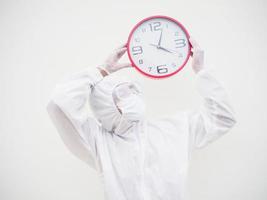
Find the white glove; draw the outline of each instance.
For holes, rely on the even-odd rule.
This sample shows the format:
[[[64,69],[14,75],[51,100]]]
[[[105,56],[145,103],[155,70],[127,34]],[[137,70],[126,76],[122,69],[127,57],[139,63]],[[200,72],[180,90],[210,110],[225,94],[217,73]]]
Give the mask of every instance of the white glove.
[[[195,72],[196,73],[197,73],[202,69],[204,68],[204,50],[202,50],[196,41],[191,37],[190,36],[189,40],[191,44],[193,49],[192,58],[192,67]]]
[[[107,72],[107,74],[109,74],[118,71],[120,69],[128,67],[132,67],[131,63],[118,63],[119,59],[122,57],[127,50],[126,44],[124,44],[120,46],[111,53],[102,65],[99,66],[99,68],[100,68]]]

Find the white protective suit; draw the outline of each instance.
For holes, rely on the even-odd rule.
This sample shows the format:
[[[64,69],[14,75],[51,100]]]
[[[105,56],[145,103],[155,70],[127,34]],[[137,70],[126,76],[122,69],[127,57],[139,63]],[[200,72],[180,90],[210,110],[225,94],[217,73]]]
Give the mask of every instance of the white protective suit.
[[[71,152],[97,170],[103,183],[106,200],[180,200],[184,198],[185,186],[188,165],[193,149],[201,148],[220,137],[232,128],[235,123],[235,118],[224,89],[210,73],[205,68],[196,74],[198,90],[204,101],[198,110],[183,112],[177,112],[170,116],[154,120],[146,119],[144,113],[145,107],[141,100],[142,95],[136,96],[131,100],[137,104],[129,106],[129,117],[122,118],[113,95],[115,87],[121,83],[127,82],[127,80],[117,80],[111,76],[103,77],[97,68],[88,68],[65,79],[57,85],[47,106],[48,112],[63,140]],[[89,106],[86,102],[89,102],[96,118],[88,115]],[[127,105],[118,105],[123,112],[127,112]],[[139,116],[139,120],[129,120],[132,116]],[[137,89],[139,84],[132,83]],[[133,112],[135,107],[138,112]]]

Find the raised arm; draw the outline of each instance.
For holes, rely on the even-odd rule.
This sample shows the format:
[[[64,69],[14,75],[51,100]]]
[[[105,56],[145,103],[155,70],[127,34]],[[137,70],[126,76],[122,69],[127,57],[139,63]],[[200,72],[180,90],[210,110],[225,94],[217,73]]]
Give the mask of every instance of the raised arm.
[[[51,119],[53,123],[60,135],[64,143],[67,147],[72,153],[83,161],[84,161],[92,167],[96,169],[97,150],[96,143],[97,138],[100,134],[99,133],[101,128],[97,121],[93,117],[89,116],[88,112],[87,103],[91,90],[98,82],[102,80],[103,76],[98,68],[88,68],[66,78],[57,84],[55,88],[47,105],[47,110]]]
[[[73,154],[88,164],[92,167],[96,169],[99,167],[98,157],[99,152],[98,145],[101,145],[102,128],[97,119],[89,115],[89,106],[88,102],[90,93],[96,84],[109,74],[125,67],[131,67],[130,63],[117,63],[118,61],[126,51],[125,44],[114,50],[102,65],[98,67],[87,68],[64,79],[57,84],[47,105],[47,110],[52,121],[60,135],[64,143]]]
[[[208,70],[204,68],[204,53],[194,39],[190,39],[190,43],[192,44],[194,52],[193,55],[192,66],[197,76],[197,87],[199,94],[203,97],[203,102],[199,109],[192,111],[187,112],[189,136],[189,144],[190,152],[196,148],[200,148],[204,147],[221,136],[229,131],[233,127],[236,122],[235,115],[231,105],[228,99],[227,94],[224,88]]]

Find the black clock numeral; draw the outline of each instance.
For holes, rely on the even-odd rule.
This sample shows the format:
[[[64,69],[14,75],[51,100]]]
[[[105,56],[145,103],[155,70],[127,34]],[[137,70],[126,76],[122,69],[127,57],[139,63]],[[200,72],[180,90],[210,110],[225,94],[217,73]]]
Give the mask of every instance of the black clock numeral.
[[[139,62],[139,64],[143,64],[143,59],[140,59]]]
[[[142,46],[136,46],[132,47],[133,56],[134,55],[142,54],[143,53]]]
[[[175,39],[175,42],[176,48],[181,48],[185,46],[186,46],[186,44],[185,39]]]
[[[152,31],[158,31],[162,29],[160,29],[161,23],[162,22],[154,22],[149,24],[151,32]]]
[[[157,72],[160,74],[167,73],[168,71],[168,69],[166,65],[161,65],[157,66]]]
[[[152,67],[149,67],[149,73],[152,69]]]

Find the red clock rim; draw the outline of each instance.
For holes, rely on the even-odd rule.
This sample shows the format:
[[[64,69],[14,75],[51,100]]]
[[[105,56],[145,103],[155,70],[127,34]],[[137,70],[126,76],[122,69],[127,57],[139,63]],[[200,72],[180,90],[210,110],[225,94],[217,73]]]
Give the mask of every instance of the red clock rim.
[[[186,29],[180,22],[173,18],[167,16],[161,15],[154,15],[156,16],[152,16],[145,18],[136,24],[131,31],[128,38],[126,46],[127,48],[127,53],[131,63],[138,71],[147,76],[151,78],[156,78],[156,79],[169,77],[177,73],[182,70],[188,61],[190,56],[191,50],[191,45],[189,41],[188,50],[188,54],[183,64],[175,71],[169,74],[161,76],[152,75],[145,72],[140,69],[134,62],[130,53],[129,47],[129,43],[132,38],[132,36],[134,32],[140,25],[146,21],[156,18],[162,18],[167,19],[174,22],[175,23],[183,30],[186,35],[188,42],[190,37],[188,32]]]

